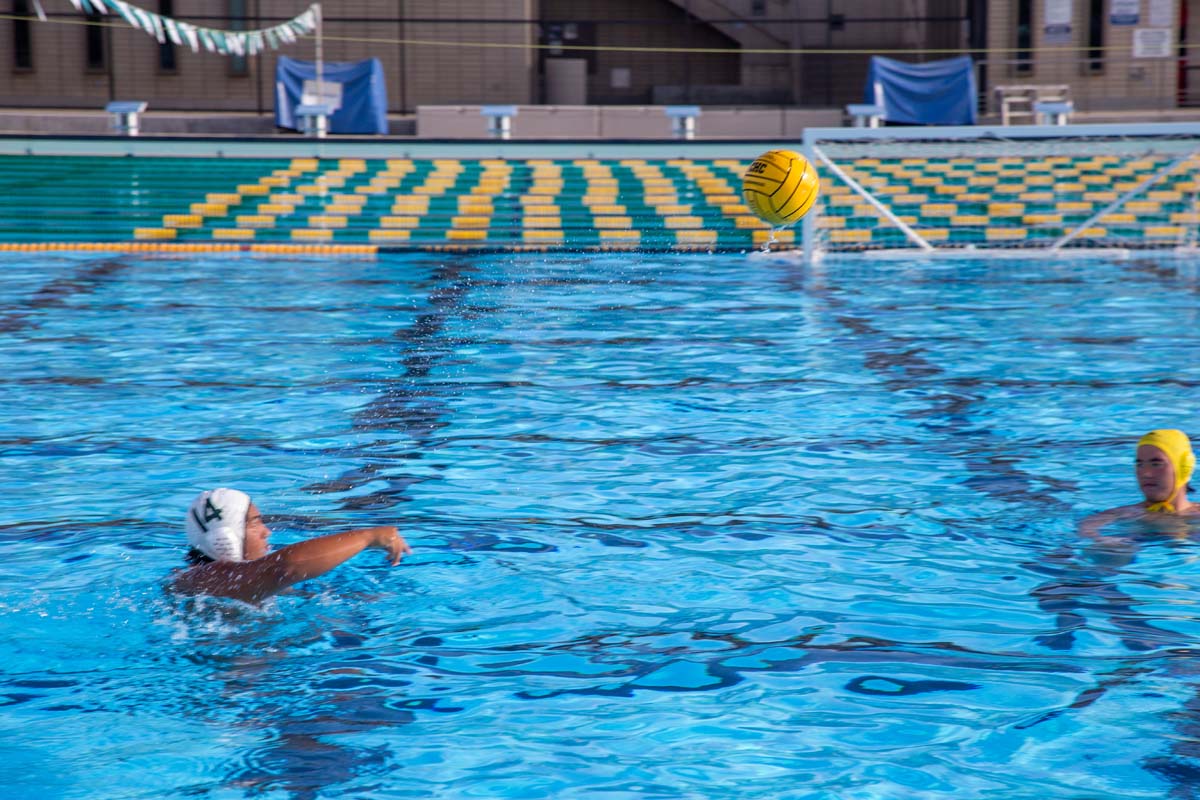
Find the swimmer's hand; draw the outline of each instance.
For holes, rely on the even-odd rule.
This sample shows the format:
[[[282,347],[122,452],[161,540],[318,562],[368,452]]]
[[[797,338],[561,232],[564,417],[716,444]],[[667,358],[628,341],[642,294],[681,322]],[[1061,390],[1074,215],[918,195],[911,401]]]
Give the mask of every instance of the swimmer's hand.
[[[381,549],[386,551],[388,560],[392,566],[398,565],[404,556],[412,554],[412,549],[400,535],[395,527],[386,526],[370,529],[374,536],[371,546],[372,549]]]

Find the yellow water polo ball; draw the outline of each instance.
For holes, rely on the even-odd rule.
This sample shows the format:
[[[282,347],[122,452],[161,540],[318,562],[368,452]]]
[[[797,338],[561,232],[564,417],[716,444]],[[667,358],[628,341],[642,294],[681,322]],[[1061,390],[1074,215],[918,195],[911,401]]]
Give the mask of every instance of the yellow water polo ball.
[[[796,223],[813,207],[819,191],[819,180],[814,168],[802,154],[788,150],[771,150],[757,157],[743,175],[742,186],[744,199],[751,212],[766,222],[777,227],[785,227]]]

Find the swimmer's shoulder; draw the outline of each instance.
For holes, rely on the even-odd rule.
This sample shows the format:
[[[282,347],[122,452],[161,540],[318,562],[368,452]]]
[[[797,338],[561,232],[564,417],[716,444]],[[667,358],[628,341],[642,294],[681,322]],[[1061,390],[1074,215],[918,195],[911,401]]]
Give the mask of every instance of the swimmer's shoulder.
[[[1085,518],[1085,521],[1090,520],[1107,522],[1122,519],[1127,519],[1145,515],[1147,511],[1143,503],[1136,503],[1128,505],[1121,506],[1094,513]]]
[[[171,586],[174,591],[186,594],[224,594],[229,585],[236,581],[241,565],[228,562],[210,562],[191,566],[184,569],[176,570],[171,579]]]
[[[1091,537],[1099,537],[1101,529],[1112,523],[1123,520],[1136,518],[1145,515],[1146,510],[1143,504],[1137,503],[1130,505],[1122,506],[1094,513],[1086,517],[1079,522],[1077,528],[1079,533]]]

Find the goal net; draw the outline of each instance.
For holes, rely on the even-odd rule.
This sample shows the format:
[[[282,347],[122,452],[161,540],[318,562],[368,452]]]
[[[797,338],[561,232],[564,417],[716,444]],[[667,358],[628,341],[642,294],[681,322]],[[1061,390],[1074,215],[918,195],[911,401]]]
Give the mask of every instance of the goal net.
[[[1195,248],[1200,220],[1200,123],[1165,123],[1161,124],[973,127],[812,128],[805,131],[804,154],[822,172],[822,199],[803,222],[804,250],[809,259],[827,252],[894,249],[930,252],[963,250],[1060,251],[1071,248]]]

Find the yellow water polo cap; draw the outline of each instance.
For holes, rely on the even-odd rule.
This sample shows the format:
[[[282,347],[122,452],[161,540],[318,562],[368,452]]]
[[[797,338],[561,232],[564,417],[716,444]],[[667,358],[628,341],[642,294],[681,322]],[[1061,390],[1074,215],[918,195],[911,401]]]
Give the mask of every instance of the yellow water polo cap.
[[[1157,448],[1165,454],[1174,467],[1175,474],[1172,498],[1179,488],[1186,485],[1192,476],[1196,460],[1188,436],[1181,431],[1176,429],[1158,429],[1149,432],[1139,439],[1137,446],[1149,445]],[[1174,512],[1174,505],[1169,501],[1152,504],[1147,510]]]

